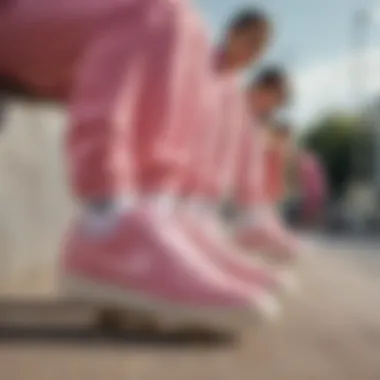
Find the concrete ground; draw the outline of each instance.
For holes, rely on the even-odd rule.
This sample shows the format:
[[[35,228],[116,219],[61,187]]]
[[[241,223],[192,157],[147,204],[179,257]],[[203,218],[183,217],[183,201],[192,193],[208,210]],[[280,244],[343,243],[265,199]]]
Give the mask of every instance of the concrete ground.
[[[300,379],[333,380],[378,380],[380,376],[380,279],[363,266],[358,266],[350,259],[324,253],[319,256],[310,258],[300,269],[302,292],[297,296],[283,301],[284,307],[283,317],[274,324],[253,325],[234,342],[221,343],[198,340],[170,340],[154,335],[138,335],[128,334],[117,336],[104,334],[91,327],[88,313],[53,306],[50,310],[37,305],[16,312],[9,318],[10,309],[0,305],[0,369],[3,378],[15,380],[54,379],[154,379],[158,378],[173,379],[247,379],[258,378],[264,380]],[[25,324],[23,328],[13,327],[17,319]]]

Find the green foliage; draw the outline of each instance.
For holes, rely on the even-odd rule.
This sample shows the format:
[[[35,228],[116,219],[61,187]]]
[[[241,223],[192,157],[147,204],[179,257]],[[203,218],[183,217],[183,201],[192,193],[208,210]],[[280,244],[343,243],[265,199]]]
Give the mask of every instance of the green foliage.
[[[339,197],[343,194],[353,174],[358,172],[358,165],[363,176],[367,175],[370,171],[372,139],[371,132],[360,119],[352,116],[341,114],[331,114],[319,120],[308,128],[306,135],[303,136],[303,145],[317,153],[325,168],[332,196]],[[356,158],[361,157],[361,162]]]

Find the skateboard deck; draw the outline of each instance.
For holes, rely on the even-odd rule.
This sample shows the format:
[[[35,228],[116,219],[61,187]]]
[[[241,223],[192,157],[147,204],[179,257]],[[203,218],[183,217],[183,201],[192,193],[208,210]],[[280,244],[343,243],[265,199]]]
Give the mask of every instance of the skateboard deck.
[[[37,298],[31,299],[25,298],[9,299],[0,299],[0,325],[5,326],[31,326],[35,325],[52,326],[62,325],[66,326],[71,324],[91,326],[102,330],[111,331],[128,330],[149,332],[147,331],[160,331],[159,326],[156,320],[152,316],[136,311],[116,308],[97,304],[89,302],[81,302],[57,295],[55,298]]]
[[[230,332],[220,331],[193,325],[179,325],[171,326],[161,324],[159,319],[155,318],[152,314],[144,313],[133,310],[119,309],[115,307],[103,306],[89,302],[85,303],[58,296],[50,299],[0,299],[0,330],[4,329],[7,331],[13,328],[40,329],[75,328],[93,329],[107,335],[116,336],[123,336],[123,334],[131,334],[135,336],[164,339],[181,339],[193,341],[228,341],[235,335]]]
[[[44,276],[42,272],[38,272],[39,283],[35,276],[27,278],[11,287],[0,283],[0,326],[22,325],[27,327],[36,324],[40,326],[82,324],[110,333],[124,332],[162,334],[188,334],[207,335],[226,331],[220,330],[215,326],[196,323],[190,320],[180,319],[163,319],[161,315],[114,303],[104,303],[83,297],[79,298],[68,296],[60,285],[59,277],[50,270]]]

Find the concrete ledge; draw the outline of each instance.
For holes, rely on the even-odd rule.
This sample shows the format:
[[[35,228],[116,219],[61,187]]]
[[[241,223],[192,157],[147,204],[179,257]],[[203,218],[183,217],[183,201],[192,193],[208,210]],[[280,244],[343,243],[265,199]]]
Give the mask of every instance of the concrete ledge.
[[[74,207],[65,178],[65,169],[62,150],[66,116],[64,109],[54,105],[12,100],[5,105],[2,123],[3,128],[0,140],[0,295],[32,292],[37,289],[41,292],[50,292],[55,282],[55,266],[61,238]]]

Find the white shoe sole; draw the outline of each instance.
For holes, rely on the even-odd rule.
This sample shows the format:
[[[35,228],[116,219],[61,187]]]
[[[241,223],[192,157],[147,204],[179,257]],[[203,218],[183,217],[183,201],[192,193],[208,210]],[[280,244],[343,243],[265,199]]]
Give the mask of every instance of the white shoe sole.
[[[281,283],[283,291],[281,292],[283,295],[296,296],[300,293],[300,289],[298,279],[295,274],[294,271],[288,270],[284,270],[281,274]]]
[[[110,308],[116,309],[121,312],[134,312],[147,314],[161,326],[165,328],[173,328],[189,326],[229,332],[236,332],[240,331],[246,327],[252,327],[252,325],[260,320],[258,313],[248,307],[246,308],[234,308],[198,307],[192,307],[159,300],[153,298],[134,291],[128,291],[109,284],[100,284],[76,275],[65,275],[61,280],[61,289],[65,297],[73,301],[78,301],[98,307],[100,310]]]

